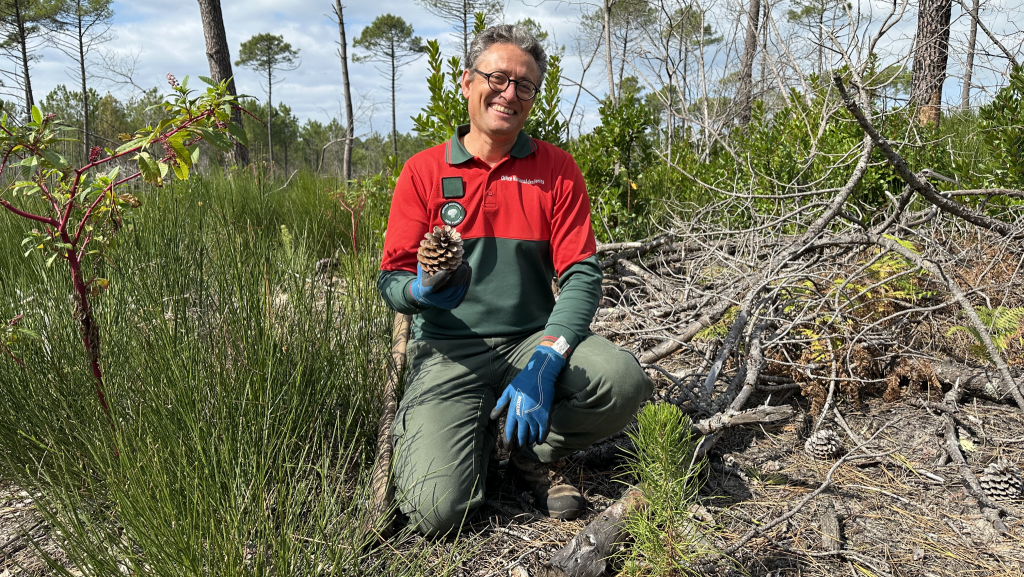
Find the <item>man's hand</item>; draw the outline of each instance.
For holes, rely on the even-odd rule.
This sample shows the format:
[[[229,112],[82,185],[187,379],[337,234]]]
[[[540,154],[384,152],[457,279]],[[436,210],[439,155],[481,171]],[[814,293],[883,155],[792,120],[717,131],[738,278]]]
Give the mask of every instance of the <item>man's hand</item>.
[[[509,407],[505,430],[506,439],[511,441],[516,434],[520,447],[543,442],[548,434],[551,408],[553,403],[555,380],[567,361],[564,357],[549,346],[540,345],[536,348],[526,367],[513,380],[504,391],[490,415],[492,420],[497,419],[504,410]]]
[[[421,266],[417,263],[417,276],[409,286],[409,292],[415,302],[421,306],[435,307],[449,310],[458,307],[465,297],[472,277],[472,270],[468,264],[463,261],[456,270],[451,272],[447,271],[438,272],[431,275],[426,275]]]

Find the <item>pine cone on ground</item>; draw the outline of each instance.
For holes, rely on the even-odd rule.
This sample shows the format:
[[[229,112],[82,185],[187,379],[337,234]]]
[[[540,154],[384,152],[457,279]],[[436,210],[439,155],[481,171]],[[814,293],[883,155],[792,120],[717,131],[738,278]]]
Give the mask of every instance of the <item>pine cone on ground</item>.
[[[425,239],[421,241],[417,254],[418,261],[426,274],[432,274],[444,270],[454,270],[461,264],[464,251],[461,234],[448,224],[444,226],[435,226],[433,231],[425,234]]]
[[[830,429],[821,429],[809,437],[805,444],[805,450],[814,460],[825,460],[833,458],[839,453],[841,441],[837,434]]]
[[[1018,500],[1024,498],[1024,485],[1015,468],[1010,464],[1000,460],[990,464],[986,467],[979,479],[980,485],[987,496],[997,501]]]

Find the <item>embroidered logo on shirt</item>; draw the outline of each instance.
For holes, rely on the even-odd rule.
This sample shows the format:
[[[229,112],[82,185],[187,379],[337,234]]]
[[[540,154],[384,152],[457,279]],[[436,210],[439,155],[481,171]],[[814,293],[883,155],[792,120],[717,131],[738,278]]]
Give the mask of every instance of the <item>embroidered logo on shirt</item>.
[[[442,221],[446,224],[451,226],[455,226],[463,222],[466,216],[466,210],[459,202],[451,201],[444,204],[440,210],[440,216]]]
[[[545,181],[542,179],[522,179],[518,176],[512,175],[511,176],[505,175],[506,176],[501,176],[501,180],[506,181],[512,181],[519,182],[523,184],[533,185],[538,184],[545,184]]]

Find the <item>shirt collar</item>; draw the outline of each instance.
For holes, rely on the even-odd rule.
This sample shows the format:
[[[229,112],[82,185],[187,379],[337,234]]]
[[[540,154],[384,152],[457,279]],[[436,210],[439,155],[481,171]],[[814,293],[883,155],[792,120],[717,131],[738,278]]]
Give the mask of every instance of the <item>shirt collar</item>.
[[[467,151],[459,139],[469,133],[470,129],[470,124],[459,125],[448,144],[447,151],[447,160],[450,165],[457,165],[472,159],[474,156]],[[536,148],[532,138],[527,135],[524,131],[520,131],[514,144],[510,151],[510,155],[516,158],[524,158],[534,152]]]

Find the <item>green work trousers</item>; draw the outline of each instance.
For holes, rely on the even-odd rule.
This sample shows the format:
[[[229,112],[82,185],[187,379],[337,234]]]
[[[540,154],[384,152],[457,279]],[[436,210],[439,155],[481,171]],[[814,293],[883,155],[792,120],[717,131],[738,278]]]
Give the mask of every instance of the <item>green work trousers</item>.
[[[486,472],[498,432],[496,422],[488,418],[503,390],[527,363],[542,336],[542,331],[525,338],[414,340],[409,343],[407,354],[409,374],[392,432],[395,443],[394,476],[400,507],[420,532],[429,535],[445,534],[460,526],[464,518],[483,504]],[[653,390],[653,384],[630,352],[592,333],[580,342],[557,379],[549,433],[544,443],[519,449],[521,457],[549,464],[623,429]]]

